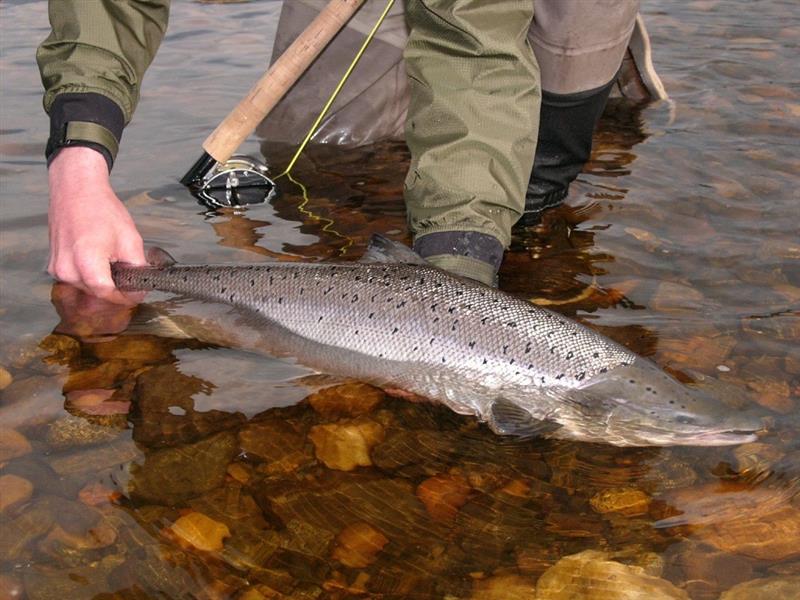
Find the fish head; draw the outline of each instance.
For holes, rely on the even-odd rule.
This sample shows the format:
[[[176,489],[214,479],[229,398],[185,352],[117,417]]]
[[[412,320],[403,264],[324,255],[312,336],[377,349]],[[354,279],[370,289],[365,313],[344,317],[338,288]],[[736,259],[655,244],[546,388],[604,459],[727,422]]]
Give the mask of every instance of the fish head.
[[[631,363],[616,367],[589,379],[576,395],[583,419],[594,419],[594,436],[600,435],[603,441],[622,446],[669,446],[673,445],[718,446],[739,444],[754,441],[758,432],[764,428],[762,419],[755,414],[731,408],[699,389],[687,387],[645,359],[637,358]]]

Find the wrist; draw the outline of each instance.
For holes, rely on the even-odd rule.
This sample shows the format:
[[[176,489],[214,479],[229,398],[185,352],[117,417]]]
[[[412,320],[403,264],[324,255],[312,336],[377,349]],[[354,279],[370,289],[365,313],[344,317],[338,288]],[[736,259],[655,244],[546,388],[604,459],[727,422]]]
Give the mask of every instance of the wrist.
[[[62,149],[50,164],[48,172],[51,195],[51,200],[55,200],[61,197],[85,197],[92,191],[111,189],[109,174],[106,161],[102,153],[88,147],[76,146]]]

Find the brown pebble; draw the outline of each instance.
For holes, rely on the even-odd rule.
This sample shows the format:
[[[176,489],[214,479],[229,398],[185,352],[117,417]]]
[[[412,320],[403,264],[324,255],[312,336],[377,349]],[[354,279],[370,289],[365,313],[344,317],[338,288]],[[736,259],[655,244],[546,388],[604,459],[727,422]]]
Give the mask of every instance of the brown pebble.
[[[19,457],[29,453],[32,449],[30,443],[24,435],[11,428],[0,427],[0,462]]]
[[[9,510],[27,501],[31,496],[33,492],[33,486],[30,481],[22,477],[12,474],[0,476],[0,513],[4,513]]]
[[[223,547],[223,540],[230,536],[230,531],[225,524],[218,522],[199,512],[191,512],[176,520],[171,527],[172,532],[185,542],[202,551],[220,551]]]
[[[383,427],[377,422],[367,419],[359,419],[351,421],[314,426],[309,433],[309,437],[314,445],[316,457],[330,469],[349,471],[359,466],[371,466],[370,451],[377,443],[383,440],[384,434]]]
[[[338,535],[336,539],[336,545],[331,556],[346,566],[353,568],[363,568],[375,561],[377,555],[389,541],[380,531],[368,523],[364,522],[356,522],[344,528]]]
[[[466,503],[471,489],[465,478],[459,474],[439,474],[424,481],[417,487],[416,494],[433,520],[450,521],[455,518],[460,508]]]
[[[9,371],[2,366],[0,366],[0,390],[2,390],[9,386],[13,381],[13,377]]]
[[[345,416],[356,417],[370,413],[386,397],[382,391],[372,386],[362,383],[348,383],[323,389],[306,398],[315,411],[326,418]]]

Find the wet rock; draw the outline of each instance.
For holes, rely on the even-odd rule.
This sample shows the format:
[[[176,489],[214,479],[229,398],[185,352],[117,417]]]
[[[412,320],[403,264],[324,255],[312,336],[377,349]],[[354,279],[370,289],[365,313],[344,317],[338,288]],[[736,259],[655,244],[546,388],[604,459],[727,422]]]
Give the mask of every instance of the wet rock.
[[[409,465],[421,465],[436,472],[445,469],[457,451],[455,439],[445,433],[431,430],[419,430],[399,429],[391,432],[382,443],[378,444],[372,451],[371,456],[375,465],[385,470],[394,470]]]
[[[379,389],[364,383],[346,383],[321,390],[309,396],[307,400],[316,412],[327,419],[342,417],[356,417],[371,413],[385,398],[385,394]]]
[[[99,424],[91,422],[84,418],[68,415],[52,423],[48,428],[46,436],[47,443],[56,450],[62,450],[75,447],[89,446],[112,441],[118,438],[127,425],[127,418],[123,415],[118,415],[107,420],[108,424]]]
[[[467,481],[463,475],[457,473],[453,474],[443,473],[427,479],[417,487],[416,494],[425,507],[432,519],[443,521],[450,521],[455,518],[459,509],[467,502],[471,489]]]
[[[0,427],[0,462],[4,462],[17,457],[23,456],[31,452],[32,448],[30,443],[24,435],[11,428]]]
[[[47,336],[40,341],[38,347],[51,355],[44,360],[64,365],[68,364],[80,356],[80,343],[75,339],[69,336],[54,333]]]
[[[23,582],[19,577],[9,574],[0,574],[0,600],[20,600],[25,598],[25,590]]]
[[[37,375],[21,379],[17,378],[2,393],[3,402],[0,406],[0,422],[4,427],[17,429],[47,424],[57,417],[63,415],[63,395],[61,391],[62,381],[62,376],[44,376]]]
[[[139,375],[134,392],[136,401],[132,408],[130,418],[133,425],[133,436],[136,441],[149,447],[161,447],[194,442],[211,434],[226,430],[235,429],[245,421],[244,414],[215,410],[199,412],[194,409],[194,395],[207,393],[211,391],[208,383],[199,378],[181,373],[173,363],[152,368]]]
[[[199,550],[211,552],[221,550],[223,546],[223,540],[230,536],[230,530],[225,524],[218,522],[199,512],[192,512],[179,518],[169,529],[180,539]]]
[[[121,494],[116,490],[108,487],[98,482],[94,482],[86,485],[79,491],[78,496],[79,501],[88,506],[95,507],[101,507],[115,502],[121,498]]]
[[[349,525],[339,533],[336,539],[336,545],[332,553],[332,558],[351,568],[362,568],[366,567],[376,560],[376,555],[390,542],[380,531],[368,523],[358,522]]]
[[[29,500],[33,492],[33,484],[28,480],[22,477],[10,474],[0,476],[0,513],[5,513]]]
[[[249,493],[238,483],[228,481],[222,486],[214,489],[200,497],[189,501],[189,505],[192,509],[228,526],[232,533],[237,534],[241,531],[248,531],[257,532],[269,528],[261,510],[251,494]]]
[[[242,451],[247,457],[259,459],[267,463],[264,472],[271,474],[289,473],[295,471],[298,467],[311,461],[312,457],[311,448],[307,445],[304,437],[288,422],[284,420],[271,420],[248,424],[239,431],[239,443]]]
[[[659,363],[670,365],[675,368],[688,367],[706,372],[712,372],[719,366],[725,364],[737,342],[735,336],[719,335],[701,335],[687,338],[668,338],[660,340],[657,359]]]
[[[130,363],[123,360],[109,360],[89,368],[78,370],[71,370],[68,378],[64,385],[63,391],[66,393],[83,390],[98,389],[108,389],[113,388],[119,384],[131,371],[135,366],[135,363]]]
[[[716,600],[721,592],[737,584],[752,579],[754,570],[751,561],[745,557],[721,551],[708,545],[688,540],[673,545],[669,548],[665,557],[665,575],[669,580],[684,582],[681,586],[687,591],[694,600]]]
[[[753,442],[737,446],[733,451],[734,456],[736,461],[735,465],[737,473],[747,478],[748,481],[757,481],[771,472],[772,466],[784,456],[784,451],[779,447],[760,442]]]
[[[26,508],[19,516],[3,523],[0,538],[0,561],[15,561],[23,559],[30,555],[34,541],[48,532],[55,523],[55,515],[50,504],[45,502],[39,501]]]
[[[369,454],[371,449],[383,439],[384,435],[383,427],[377,422],[364,418],[354,420],[314,426],[309,433],[309,437],[314,445],[316,457],[329,468],[344,471],[350,471],[359,466],[368,466],[372,465]]]
[[[722,594],[719,600],[796,600],[800,595],[800,575],[791,577],[772,577],[752,580],[735,586]]]
[[[591,550],[587,550],[561,559],[541,576],[537,583],[537,600],[688,600],[690,596],[666,580],[646,574],[642,567],[627,565],[609,559],[608,553]]]
[[[227,467],[238,451],[238,442],[235,434],[231,432],[221,432],[193,444],[153,451],[146,455],[143,464],[132,466],[132,493],[138,497],[154,503],[170,505],[207,492],[218,486],[224,481]]]
[[[13,381],[13,377],[10,372],[1,365],[0,366],[0,391],[1,391],[8,387]]]
[[[88,473],[100,472],[138,459],[143,455],[133,441],[125,438],[121,438],[103,445],[81,450],[52,458],[49,462],[49,466],[58,474],[64,476],[76,476]]]
[[[703,294],[690,286],[674,282],[664,281],[659,284],[656,291],[651,298],[650,305],[656,310],[660,312],[672,312],[695,311],[706,302]]]
[[[795,408],[795,404],[791,397],[791,392],[788,382],[766,377],[758,376],[747,380],[747,387],[754,392],[754,399],[759,404],[781,414],[790,414]]]
[[[54,569],[36,566],[25,571],[24,580],[28,600],[58,600],[100,597],[108,592],[111,587],[109,579],[113,570],[125,561],[124,556],[110,555],[88,566],[59,569]]]
[[[171,348],[164,341],[154,336],[126,335],[121,335],[108,340],[93,344],[90,347],[95,357],[102,361],[121,360],[130,361],[141,364],[162,364],[169,361],[171,354]]]
[[[88,389],[72,391],[66,394],[65,408],[73,415],[87,417],[98,417],[120,415],[127,415],[130,409],[130,400],[118,400],[120,396],[116,390],[108,389]]]
[[[228,467],[226,471],[231,478],[241,484],[246,484],[252,476],[252,471],[250,467],[239,462],[233,462]]]
[[[800,556],[800,509],[787,505],[770,510],[758,508],[741,511],[736,517],[729,520],[716,523],[696,533],[702,540],[722,550],[768,561],[779,561]]]
[[[602,514],[607,513],[618,513],[628,516],[632,516],[645,514],[648,510],[650,503],[650,497],[642,491],[635,488],[626,487],[622,488],[615,488],[603,490],[594,495],[590,500],[590,504],[595,511]]]
[[[500,574],[484,579],[479,579],[474,582],[473,591],[470,597],[471,600],[530,600],[535,598],[536,590],[536,585],[534,581],[516,574]]]

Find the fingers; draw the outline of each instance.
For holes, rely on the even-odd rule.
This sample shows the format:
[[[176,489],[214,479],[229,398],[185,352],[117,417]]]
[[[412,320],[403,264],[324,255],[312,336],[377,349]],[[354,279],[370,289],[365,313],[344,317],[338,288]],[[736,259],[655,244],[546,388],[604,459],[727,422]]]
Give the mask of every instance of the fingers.
[[[116,334],[124,330],[127,326],[131,318],[132,308],[131,304],[125,305],[100,298],[84,291],[73,285],[55,282],[51,292],[51,300],[61,320],[55,331],[86,339],[102,335]]]

